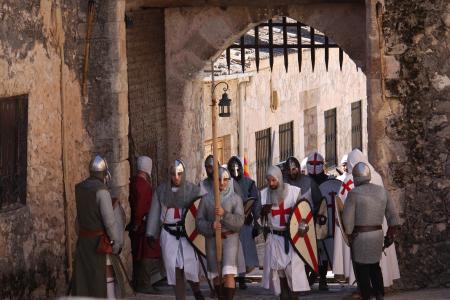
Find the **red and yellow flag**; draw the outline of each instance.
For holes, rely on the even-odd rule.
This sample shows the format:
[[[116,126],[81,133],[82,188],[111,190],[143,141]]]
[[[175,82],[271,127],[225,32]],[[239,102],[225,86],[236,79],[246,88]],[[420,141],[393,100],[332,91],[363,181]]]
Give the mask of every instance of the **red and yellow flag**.
[[[249,177],[250,177],[249,170],[248,161],[246,157],[244,155],[244,176]]]

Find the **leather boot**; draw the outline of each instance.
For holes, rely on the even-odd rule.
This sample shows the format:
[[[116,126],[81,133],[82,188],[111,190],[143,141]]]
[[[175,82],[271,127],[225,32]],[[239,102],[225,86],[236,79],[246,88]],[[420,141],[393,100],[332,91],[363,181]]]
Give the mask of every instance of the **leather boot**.
[[[196,300],[204,300],[204,298],[200,289],[200,286],[198,282],[188,281],[188,282],[190,286],[194,296]]]
[[[176,283],[175,288],[174,286],[176,300],[185,300],[186,298],[186,290],[184,276],[184,271],[180,269],[176,269]]]
[[[223,288],[224,296],[224,300],[232,300],[234,299],[235,289],[236,288],[231,288],[225,287]]]
[[[223,287],[222,287],[219,285],[214,285],[215,292],[217,299],[221,300],[223,299],[222,294],[221,292],[223,291]]]
[[[319,283],[319,290],[323,291],[327,291],[328,289],[327,281],[326,276],[328,269],[328,263],[327,261],[323,261],[323,263],[320,267],[319,265],[319,276],[320,274]]]
[[[239,290],[240,289],[244,290],[248,288],[247,287],[245,280],[245,276],[240,276],[236,279],[238,279],[239,286]]]
[[[287,279],[285,276],[284,278],[280,278],[280,290],[281,288],[280,300],[290,300],[291,298],[291,294],[290,289],[288,284]]]

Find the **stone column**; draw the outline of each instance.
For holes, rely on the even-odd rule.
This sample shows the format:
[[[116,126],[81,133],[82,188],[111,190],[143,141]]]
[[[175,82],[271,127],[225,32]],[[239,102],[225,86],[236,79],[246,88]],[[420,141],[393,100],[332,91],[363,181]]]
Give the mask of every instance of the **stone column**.
[[[128,198],[129,182],[128,145],[128,93],[126,47],[126,35],[124,18],[125,14],[125,0],[105,0],[99,2],[91,47],[91,53],[89,71],[88,97],[85,112],[87,129],[93,141],[93,152],[106,156],[112,175],[111,189],[113,198],[117,196],[129,216]],[[122,255],[125,259],[131,257],[129,245],[125,245]]]

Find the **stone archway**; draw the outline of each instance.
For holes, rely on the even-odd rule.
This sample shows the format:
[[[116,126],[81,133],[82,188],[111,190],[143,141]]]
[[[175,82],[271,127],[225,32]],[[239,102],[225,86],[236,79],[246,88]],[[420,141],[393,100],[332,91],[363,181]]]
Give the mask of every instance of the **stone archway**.
[[[312,26],[328,35],[348,53],[359,67],[365,70],[365,22],[364,13],[365,7],[363,3],[353,3],[335,4],[325,3],[287,6],[279,8],[230,7],[225,9],[215,7],[193,8],[180,8],[166,9],[165,15],[166,43],[166,79],[167,101],[167,120],[178,120],[174,122],[168,121],[168,160],[180,157],[187,161],[188,166],[193,169],[190,178],[198,178],[201,173],[201,164],[197,163],[202,160],[203,147],[202,142],[202,123],[197,110],[201,107],[200,86],[196,80],[197,75],[213,57],[219,54],[236,39],[251,28],[261,22],[278,15],[288,16]]]

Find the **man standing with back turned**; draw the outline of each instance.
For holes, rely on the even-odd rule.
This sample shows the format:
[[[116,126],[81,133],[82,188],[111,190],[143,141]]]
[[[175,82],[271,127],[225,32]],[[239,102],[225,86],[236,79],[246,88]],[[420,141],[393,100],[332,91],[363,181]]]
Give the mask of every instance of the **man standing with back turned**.
[[[362,300],[367,300],[371,298],[371,292],[373,291],[377,300],[383,299],[384,295],[383,277],[379,263],[380,261],[383,248],[383,233],[382,226],[384,215],[386,217],[389,228],[386,235],[384,248],[392,244],[396,228],[399,226],[399,218],[394,205],[390,198],[385,188],[371,183],[371,172],[369,166],[362,161],[354,166],[352,172],[354,180],[355,188],[349,192],[344,207],[343,220],[346,233],[350,235],[352,256],[354,264],[355,273],[362,296]]]

